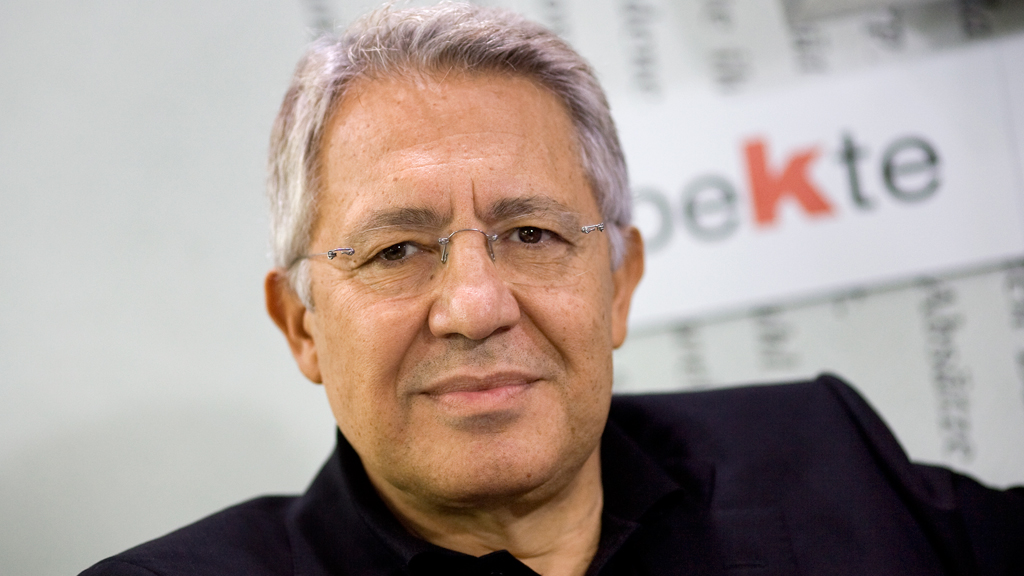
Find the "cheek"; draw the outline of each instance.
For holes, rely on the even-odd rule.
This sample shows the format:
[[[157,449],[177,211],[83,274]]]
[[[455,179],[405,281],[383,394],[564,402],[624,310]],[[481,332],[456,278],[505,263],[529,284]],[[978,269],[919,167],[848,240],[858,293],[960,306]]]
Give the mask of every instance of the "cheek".
[[[611,279],[601,276],[592,278],[570,289],[532,290],[528,296],[520,299],[521,307],[543,339],[555,348],[565,364],[565,368],[575,377],[588,375],[600,377],[610,364],[611,336]]]
[[[340,288],[335,290],[322,290],[317,301],[317,351],[326,392],[335,416],[344,433],[353,442],[358,441],[353,435],[366,430],[368,426],[378,426],[387,415],[396,413],[396,381],[404,360],[425,323],[426,311],[421,311],[410,302],[374,301],[349,294]]]
[[[610,403],[613,375],[612,355],[611,290],[605,290],[601,279],[595,279],[575,290],[539,294],[532,300],[531,319],[542,337],[556,349],[565,369],[565,380],[555,389],[563,414],[568,442],[589,448],[600,436],[605,424]]]
[[[318,294],[316,313],[324,347],[319,355],[322,366],[326,363],[333,376],[345,379],[376,372],[385,374],[397,368],[397,363],[405,354],[409,346],[425,323],[426,309],[409,300],[384,300],[354,291],[341,282],[324,285]]]

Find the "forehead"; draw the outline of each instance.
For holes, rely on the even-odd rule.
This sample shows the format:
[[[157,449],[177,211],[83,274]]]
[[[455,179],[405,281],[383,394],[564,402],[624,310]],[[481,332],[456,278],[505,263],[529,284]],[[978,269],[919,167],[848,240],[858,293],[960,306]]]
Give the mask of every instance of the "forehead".
[[[427,208],[451,219],[469,210],[482,219],[493,205],[517,197],[546,198],[589,216],[598,214],[591,190],[582,170],[574,128],[563,103],[547,89],[522,76],[453,73],[440,76],[359,80],[349,90],[328,123],[321,155],[321,194],[318,221],[349,225],[375,211],[403,208]]]

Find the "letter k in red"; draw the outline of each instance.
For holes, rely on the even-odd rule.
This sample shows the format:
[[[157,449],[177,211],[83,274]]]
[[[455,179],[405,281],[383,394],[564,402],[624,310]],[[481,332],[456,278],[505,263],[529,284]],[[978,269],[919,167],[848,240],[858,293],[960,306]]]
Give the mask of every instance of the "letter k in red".
[[[832,213],[832,207],[821,192],[810,183],[807,176],[808,165],[818,156],[818,150],[813,148],[797,153],[790,158],[781,174],[774,173],[767,163],[765,142],[759,139],[747,141],[745,149],[756,223],[761,226],[768,226],[775,222],[778,203],[786,196],[792,196],[810,215],[827,215]]]

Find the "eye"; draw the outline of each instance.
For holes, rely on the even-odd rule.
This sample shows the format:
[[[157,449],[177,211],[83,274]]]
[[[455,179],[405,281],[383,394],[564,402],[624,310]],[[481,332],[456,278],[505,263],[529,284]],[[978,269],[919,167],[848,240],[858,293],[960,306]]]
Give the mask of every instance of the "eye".
[[[412,242],[402,242],[390,246],[380,251],[377,255],[378,259],[390,262],[400,261],[405,259],[420,251],[420,248]]]
[[[513,240],[528,244],[536,244],[546,240],[550,240],[552,235],[550,231],[540,228],[532,226],[524,226],[516,229],[513,234]]]

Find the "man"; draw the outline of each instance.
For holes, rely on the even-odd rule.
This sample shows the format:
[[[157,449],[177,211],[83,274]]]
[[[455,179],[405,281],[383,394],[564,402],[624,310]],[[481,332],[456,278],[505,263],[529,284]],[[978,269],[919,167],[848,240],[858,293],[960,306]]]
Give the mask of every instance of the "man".
[[[624,340],[630,297],[643,272],[643,244],[631,220],[625,164],[603,94],[588,66],[556,36],[509,13],[447,3],[434,8],[379,12],[357,23],[344,37],[319,40],[301,62],[275,125],[270,156],[275,269],[266,278],[267,306],[305,376],[324,386],[339,427],[338,448],[304,497],[253,500],[103,562],[85,574],[718,574],[1018,573],[1024,566],[1024,495],[992,491],[944,470],[912,466],[864,401],[834,377],[789,387],[611,400],[612,350]]]

